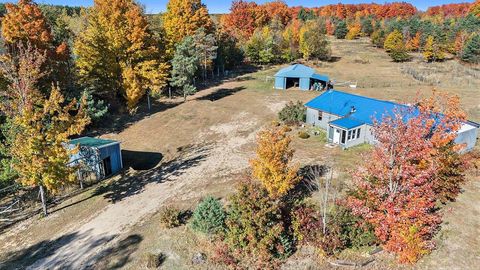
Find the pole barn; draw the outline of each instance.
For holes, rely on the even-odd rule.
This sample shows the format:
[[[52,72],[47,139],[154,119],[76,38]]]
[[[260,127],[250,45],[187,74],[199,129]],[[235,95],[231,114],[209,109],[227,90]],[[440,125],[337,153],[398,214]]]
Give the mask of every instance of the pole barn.
[[[329,77],[325,75],[317,74],[314,69],[301,64],[295,64],[288,67],[282,69],[274,75],[275,79],[275,89],[286,89],[294,87],[297,87],[301,90],[312,90],[315,84],[320,85],[322,89],[326,88],[329,81]]]

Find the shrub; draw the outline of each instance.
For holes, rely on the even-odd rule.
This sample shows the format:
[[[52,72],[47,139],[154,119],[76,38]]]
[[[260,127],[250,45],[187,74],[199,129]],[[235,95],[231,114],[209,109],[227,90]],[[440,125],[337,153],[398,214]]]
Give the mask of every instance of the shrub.
[[[157,269],[163,263],[166,258],[166,256],[162,253],[158,254],[150,253],[146,253],[144,259],[145,267],[148,269]]]
[[[292,229],[295,239],[301,244],[310,244],[320,249],[324,255],[331,255],[344,248],[344,244],[340,237],[340,227],[334,222],[328,222],[327,226],[324,234],[323,224],[320,212],[315,209],[314,206],[302,204],[298,208],[294,208],[292,215]]]
[[[298,135],[301,139],[307,139],[311,136],[307,133],[309,132],[304,131],[300,131],[299,130]]]
[[[375,235],[373,226],[361,218],[354,215],[351,210],[345,207],[337,205],[334,209],[332,214],[333,218],[332,222],[339,226],[339,237],[345,246],[349,248],[358,248],[368,246],[375,245],[378,241]]]
[[[465,170],[464,166],[465,164],[464,158],[457,152],[452,141],[451,143],[439,149],[436,156],[437,161],[440,166],[436,173],[437,181],[435,181],[434,190],[439,201],[443,203],[450,201],[454,201],[461,190],[461,186],[465,180],[464,174]]]
[[[300,244],[315,243],[318,239],[322,231],[323,226],[320,217],[320,213],[312,206],[302,205],[293,209],[291,216],[292,220],[291,223],[291,227],[295,240],[299,242]]]
[[[212,262],[216,264],[226,265],[227,266],[233,268],[238,264],[238,261],[234,256],[230,250],[229,246],[226,243],[218,241],[219,242],[214,243],[213,251],[213,255],[211,257]]]
[[[223,232],[225,219],[226,214],[220,201],[210,196],[208,196],[198,205],[193,214],[193,219],[191,225],[194,230],[204,233],[213,234]]]
[[[249,180],[241,183],[235,194],[230,197],[230,203],[227,212],[225,242],[237,257],[239,255],[239,261],[251,261],[255,266],[264,265],[270,265],[274,264],[278,257],[282,257],[286,249],[282,244],[281,238],[284,233],[284,227],[280,202],[276,200],[271,199],[266,189],[259,184]]]
[[[305,121],[306,109],[304,105],[299,101],[295,103],[291,101],[278,113],[279,120],[283,122],[288,125],[297,125]]]
[[[173,228],[179,226],[180,226],[180,211],[176,208],[172,206],[168,206],[164,208],[163,208],[161,212],[160,213],[160,221],[162,225],[166,228]]]

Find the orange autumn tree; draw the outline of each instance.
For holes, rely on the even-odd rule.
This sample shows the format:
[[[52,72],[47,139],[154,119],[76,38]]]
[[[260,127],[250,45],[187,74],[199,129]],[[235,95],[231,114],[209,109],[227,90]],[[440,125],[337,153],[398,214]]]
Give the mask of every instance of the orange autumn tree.
[[[416,32],[415,36],[411,38],[407,41],[405,46],[407,50],[411,51],[415,51],[414,52],[419,50],[421,45],[421,32]]]
[[[7,12],[2,21],[2,35],[7,45],[12,46],[19,42],[26,43],[27,41],[40,50],[49,50],[53,39],[50,27],[48,26],[47,22],[40,9],[32,0],[19,0],[17,5],[9,3],[6,4],[6,8]]]
[[[66,86],[71,78],[67,78],[67,67],[65,63],[69,60],[69,49],[67,43],[62,43],[57,46],[54,43],[51,29],[45,17],[36,3],[30,0],[19,0],[17,4],[6,3],[6,10],[7,12],[2,21],[2,27],[1,31],[7,48],[7,53],[13,56],[19,43],[37,48],[42,53],[46,52],[48,57],[42,68],[45,71],[50,73],[42,79],[42,84],[48,89],[50,85],[54,81],[62,86]]]
[[[279,198],[286,194],[300,179],[298,176],[298,166],[291,166],[290,164],[293,157],[294,151],[290,146],[291,141],[291,137],[286,134],[286,127],[271,127],[261,131],[258,135],[257,140],[256,157],[250,161],[253,176],[260,181],[267,190],[269,194],[272,198]]]
[[[475,16],[480,17],[480,0],[476,0],[475,3],[473,3],[470,7],[469,13]]]
[[[243,42],[248,40],[253,34],[258,26],[258,5],[254,2],[248,2],[240,0],[236,0],[232,2],[232,4],[229,13],[223,16],[221,22],[222,27],[222,31],[227,33],[239,40]]]
[[[434,91],[432,97],[418,101],[416,107],[397,108],[394,112],[386,115],[379,121],[375,121],[373,133],[377,141],[375,147],[368,155],[368,163],[358,169],[354,176],[354,187],[350,192],[347,200],[347,204],[355,214],[361,216],[374,226],[376,235],[380,240],[386,250],[396,253],[400,262],[413,263],[432,250],[434,246],[432,239],[441,221],[440,215],[436,210],[436,202],[443,196],[437,188],[445,185],[439,177],[444,166],[453,165],[447,162],[441,163],[445,156],[442,148],[451,146],[464,117],[458,106],[458,98],[439,95]]]

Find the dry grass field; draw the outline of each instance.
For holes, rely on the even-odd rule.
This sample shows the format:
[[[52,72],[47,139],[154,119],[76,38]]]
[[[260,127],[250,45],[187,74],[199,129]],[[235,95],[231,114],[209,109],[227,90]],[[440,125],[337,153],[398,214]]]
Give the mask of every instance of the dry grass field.
[[[138,269],[143,267],[145,253],[149,252],[166,254],[162,269],[217,269],[213,264],[194,266],[190,262],[194,252],[208,252],[209,240],[193,233],[186,225],[173,229],[161,229],[158,211],[166,205],[174,205],[183,209],[193,209],[200,199],[208,194],[224,198],[233,192],[235,184],[248,169],[248,161],[253,155],[255,136],[260,129],[275,119],[278,112],[288,101],[307,101],[319,94],[314,92],[288,91],[276,91],[272,89],[273,82],[270,77],[281,67],[275,67],[243,75],[200,92],[187,101],[162,99],[155,103],[152,114],[140,117],[102,136],[121,141],[126,169],[122,174],[89,189],[55,207],[52,214],[45,218],[31,218],[0,234],[0,269],[30,268],[56,269],[78,269],[83,268],[106,269],[115,268]],[[427,94],[433,88],[458,94],[471,120],[480,121],[480,71],[453,61],[431,64],[422,63],[418,55],[409,63],[393,63],[384,52],[370,46],[367,39],[352,41],[331,41],[336,62],[317,63],[317,70],[328,75],[338,83],[356,82],[357,88],[352,90],[346,85],[338,85],[337,89],[383,99],[412,103],[418,93]],[[476,269],[480,263],[480,188],[478,175],[470,174],[464,191],[457,201],[445,207],[442,229],[438,236],[438,249],[421,261],[415,268],[422,269]],[[370,146],[361,146],[345,151],[338,148],[328,148],[319,136],[303,140],[296,136],[297,130],[292,130],[295,159],[300,165],[313,164],[331,164],[335,171],[335,185],[340,189],[349,183],[349,172],[363,161],[361,154]],[[284,269],[331,269],[330,265],[309,250],[300,250],[285,264]],[[409,269],[413,267],[397,266],[391,255],[379,254],[376,262],[363,269]],[[360,251],[349,251],[338,256],[354,260],[363,260],[367,253]]]

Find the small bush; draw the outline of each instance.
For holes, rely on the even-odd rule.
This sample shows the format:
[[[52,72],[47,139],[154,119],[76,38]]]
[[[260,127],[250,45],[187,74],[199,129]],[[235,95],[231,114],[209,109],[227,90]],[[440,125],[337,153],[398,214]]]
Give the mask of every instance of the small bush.
[[[213,251],[213,255],[211,256],[211,260],[213,263],[227,266],[233,268],[238,264],[238,260],[234,257],[227,244],[219,241],[214,244]]]
[[[361,218],[354,215],[353,214],[350,209],[342,206],[336,206],[332,213],[333,218],[333,222],[339,226],[339,236],[342,241],[346,247],[352,248],[359,248],[369,246],[376,244],[378,241],[375,235],[373,226]]]
[[[322,223],[320,219],[320,214],[313,206],[301,205],[297,207],[291,212],[292,218],[291,226],[295,240],[301,244],[313,243],[318,240],[318,239],[323,227]]]
[[[302,204],[294,209],[292,213],[292,228],[295,239],[297,240],[299,244],[308,244],[317,247],[325,255],[332,255],[341,250],[345,247],[344,242],[342,241],[340,232],[341,230],[340,226],[334,221],[327,219],[327,225],[324,234],[323,223],[321,217],[321,213],[313,207],[315,206]]]
[[[260,269],[271,268],[283,255],[288,247],[283,246],[281,238],[285,233],[281,209],[281,203],[277,200],[271,199],[266,189],[259,184],[250,180],[248,180],[240,184],[236,193],[230,197],[230,204],[228,208],[228,213],[226,221],[226,227],[225,242],[228,246],[238,261],[250,263],[250,268]]]
[[[210,234],[214,234],[222,232],[224,229],[224,224],[226,215],[222,205],[219,200],[218,200],[210,196],[206,198],[198,205],[193,214],[193,219],[191,225],[193,230],[197,231]]]
[[[279,121],[275,120],[274,119],[271,123],[271,125],[275,127],[279,127],[281,124]]]
[[[166,257],[163,253],[157,254],[151,253],[147,253],[146,255],[145,253],[144,261],[145,267],[148,269],[156,269],[165,261]]]
[[[311,136],[307,133],[309,132],[303,131],[299,131],[298,136],[302,139],[307,139]]]
[[[176,208],[172,206],[167,206],[161,211],[160,216],[160,221],[162,225],[166,228],[173,228],[179,226],[180,226],[180,211]]]
[[[295,103],[290,101],[278,114],[279,120],[288,125],[297,125],[305,121],[306,109],[304,105],[299,101]]]

